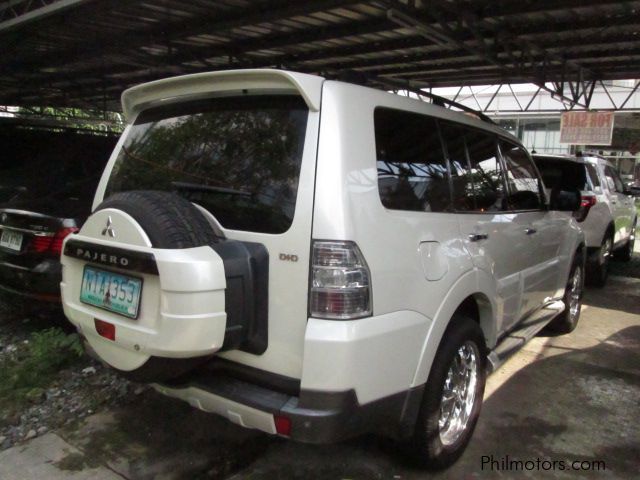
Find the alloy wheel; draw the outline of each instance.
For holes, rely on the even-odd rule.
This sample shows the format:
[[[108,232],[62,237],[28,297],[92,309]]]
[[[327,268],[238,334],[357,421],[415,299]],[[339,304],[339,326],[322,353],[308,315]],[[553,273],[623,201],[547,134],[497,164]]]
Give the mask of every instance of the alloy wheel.
[[[600,252],[600,263],[604,266],[608,265],[609,260],[611,255],[612,247],[612,242],[610,238],[606,238],[608,239],[605,239],[601,247]]]
[[[570,321],[573,322],[579,314],[580,310],[583,285],[583,273],[581,267],[577,266],[571,279],[568,286],[569,292],[568,291],[569,311]]]
[[[438,424],[440,439],[443,445],[447,446],[455,443],[462,436],[468,425],[476,399],[476,393],[480,364],[480,356],[478,348],[474,342],[467,341],[460,346],[453,359],[448,371],[443,390],[440,407],[440,415]]]

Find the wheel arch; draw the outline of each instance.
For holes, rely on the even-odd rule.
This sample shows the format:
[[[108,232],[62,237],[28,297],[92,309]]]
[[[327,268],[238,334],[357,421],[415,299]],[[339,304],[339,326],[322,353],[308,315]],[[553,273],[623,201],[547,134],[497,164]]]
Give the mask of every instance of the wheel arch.
[[[605,230],[601,243],[609,236],[611,237],[612,243],[615,241],[615,223],[612,221],[610,221]]]
[[[414,386],[425,384],[436,353],[446,330],[455,314],[462,312],[477,321],[483,332],[487,348],[491,348],[496,344],[497,328],[497,317],[498,307],[496,303],[497,294],[495,280],[482,270],[474,269],[460,277],[447,294],[433,320],[425,339],[413,381]]]

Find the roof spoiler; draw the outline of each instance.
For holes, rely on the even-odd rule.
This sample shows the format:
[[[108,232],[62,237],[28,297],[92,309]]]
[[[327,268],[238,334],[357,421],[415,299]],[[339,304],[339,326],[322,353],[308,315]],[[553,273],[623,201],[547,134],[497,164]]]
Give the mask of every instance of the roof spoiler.
[[[301,95],[311,111],[316,111],[320,110],[321,90],[324,78],[316,76],[273,69],[247,69],[200,73],[157,80],[129,88],[122,93],[121,99],[122,107],[126,119],[129,123],[144,109],[174,100],[180,97],[190,97],[194,95],[204,95],[215,92],[260,89],[290,90]]]

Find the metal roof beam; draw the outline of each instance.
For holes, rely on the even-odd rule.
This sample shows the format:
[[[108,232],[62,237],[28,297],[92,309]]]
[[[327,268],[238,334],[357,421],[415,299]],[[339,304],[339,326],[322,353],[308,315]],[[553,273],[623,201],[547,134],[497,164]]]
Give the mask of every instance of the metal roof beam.
[[[287,0],[269,0],[253,5],[249,14],[245,9],[222,16],[217,15],[187,19],[181,18],[176,22],[158,22],[156,27],[139,32],[128,32],[126,36],[114,36],[110,31],[101,37],[95,38],[89,43],[65,51],[38,53],[11,61],[9,67],[14,68],[30,69],[36,66],[51,66],[62,63],[90,59],[98,55],[120,54],[145,47],[165,47],[169,44],[173,52],[188,51],[206,54],[207,50],[225,49],[225,56],[236,51],[235,42],[212,46],[189,46],[179,43],[181,39],[202,35],[222,32],[263,23],[287,19],[293,17],[347,6],[361,2],[363,0],[319,0],[304,2],[291,2]],[[253,42],[254,48],[269,48],[268,38]],[[158,58],[163,61],[170,61],[169,57],[176,53]],[[282,35],[290,37],[298,32],[293,31]],[[58,0],[60,1],[95,1],[93,0]],[[311,28],[317,34],[321,28]]]
[[[470,12],[460,16],[453,25],[444,21],[437,4],[430,4],[428,8],[411,8],[395,1],[392,8],[398,10],[400,14],[388,18],[406,26],[413,25],[418,33],[430,38],[435,34],[440,38],[445,40],[495,66],[506,76],[524,72],[527,59],[531,59],[530,63],[534,70],[532,82],[541,88],[551,92],[565,100],[588,108],[590,99],[585,82],[595,82],[596,74],[583,66],[560,55],[548,51],[527,40],[513,36],[493,34],[494,38],[485,38],[484,31],[492,34],[491,29],[483,29],[483,21]],[[573,93],[572,97],[565,97],[563,89],[551,89],[545,84],[550,80],[546,70],[552,61],[561,62],[563,71],[570,71],[566,76],[577,78],[576,83],[569,83]],[[464,31],[465,27],[473,32],[474,36],[482,41],[479,46],[471,45],[460,40],[459,32]],[[424,35],[425,18],[439,22],[439,28],[430,27],[428,35]],[[497,47],[507,56],[510,61],[505,61],[498,56]],[[521,52],[518,57],[514,54],[514,47]]]
[[[81,5],[94,1],[95,0],[58,0],[46,5],[35,9],[11,19],[0,22],[0,34],[23,27],[26,25],[39,21],[51,16],[63,13],[78,7]]]
[[[319,69],[325,68],[336,69],[355,69],[373,67],[382,68],[386,65],[423,63],[424,65],[435,64],[443,61],[456,63],[476,56],[462,50],[446,51],[431,49],[425,52],[413,53],[400,53],[393,55],[387,55],[364,59],[355,58],[343,60],[331,61],[329,56],[323,64],[318,65],[319,61],[314,64]],[[596,51],[603,51],[608,45],[618,50],[637,46],[636,33],[627,35],[612,36],[611,43],[602,44],[602,42],[579,39],[564,42],[559,48],[565,50],[575,47],[581,47],[583,51],[575,55],[589,55],[588,48],[592,47]],[[518,50],[512,50],[507,60],[514,64],[520,63],[521,59],[516,56],[514,62],[514,54],[523,55],[527,54]],[[286,65],[298,65],[305,61],[305,57],[299,58],[291,55],[291,60],[282,62]],[[535,63],[536,57],[526,57],[526,63]]]

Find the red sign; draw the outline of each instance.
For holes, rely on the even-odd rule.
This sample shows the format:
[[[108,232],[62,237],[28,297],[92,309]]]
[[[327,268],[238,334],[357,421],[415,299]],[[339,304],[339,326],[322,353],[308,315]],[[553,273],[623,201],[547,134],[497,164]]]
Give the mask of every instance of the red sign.
[[[614,120],[614,116],[613,112],[570,111],[562,113],[561,122],[561,132],[560,143],[584,145],[611,145]]]

